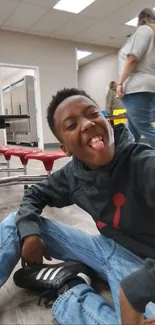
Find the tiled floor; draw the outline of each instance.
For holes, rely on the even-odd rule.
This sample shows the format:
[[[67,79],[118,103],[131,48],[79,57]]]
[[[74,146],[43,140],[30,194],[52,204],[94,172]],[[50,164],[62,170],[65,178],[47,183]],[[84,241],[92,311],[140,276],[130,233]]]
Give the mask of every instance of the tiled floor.
[[[52,317],[50,309],[46,309],[37,305],[38,298],[32,294],[26,291],[18,289],[13,283],[12,275],[5,285],[0,290],[0,324],[10,325],[17,324],[30,325],[39,324],[46,325],[55,323]],[[49,208],[45,208],[44,213],[47,217],[55,219],[81,229],[86,229],[91,233],[97,233],[94,223],[89,215],[76,206],[71,206],[63,209]],[[14,186],[0,187],[0,220],[2,220],[11,212],[17,210],[21,201],[23,194],[23,185],[18,185]],[[38,161],[30,161],[28,165],[28,174],[44,174],[44,169],[42,163]],[[68,158],[64,158],[56,161],[54,166],[54,170],[58,169],[70,160]],[[11,167],[20,166],[18,158],[14,157],[11,160]],[[104,295],[109,298],[109,296],[104,290]],[[7,176],[4,174],[0,173],[0,177]],[[20,263],[17,266],[19,269]],[[0,162],[2,159],[0,156]]]

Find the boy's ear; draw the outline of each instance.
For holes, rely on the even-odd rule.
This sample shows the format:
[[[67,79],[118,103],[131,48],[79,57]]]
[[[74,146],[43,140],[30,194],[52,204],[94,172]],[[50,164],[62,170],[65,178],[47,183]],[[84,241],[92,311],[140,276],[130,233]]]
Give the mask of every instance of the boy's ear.
[[[61,144],[60,147],[62,151],[67,155],[65,156],[71,157],[72,155],[72,153],[70,153],[64,144]]]

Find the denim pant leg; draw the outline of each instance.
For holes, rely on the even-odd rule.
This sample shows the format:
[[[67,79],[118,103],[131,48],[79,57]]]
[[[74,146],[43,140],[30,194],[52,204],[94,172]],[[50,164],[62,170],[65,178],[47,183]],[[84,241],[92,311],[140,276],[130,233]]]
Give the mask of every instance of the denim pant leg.
[[[14,214],[12,213],[0,223],[0,287],[4,284],[10,275],[20,258],[21,254],[21,247],[19,238],[15,224],[15,221]]]
[[[73,259],[78,260],[88,265],[93,268],[105,279],[107,279],[103,271],[103,268],[102,251],[99,240],[100,236],[91,236],[87,233],[48,219],[41,218],[41,231],[42,237],[47,247],[49,254],[54,257],[63,260]],[[73,294],[75,303],[74,307],[76,311],[76,316],[75,313],[72,318],[73,305],[72,304],[73,300],[70,296],[71,290],[67,293],[69,300],[67,304],[63,301],[64,295],[58,299],[53,307],[53,314],[60,324],[73,324],[72,319],[75,319],[75,324],[93,325],[94,324],[104,324],[101,318],[106,319],[106,324],[117,324],[117,318],[116,314],[106,301],[94,292],[92,288],[86,285],[81,286],[77,286]],[[21,245],[17,230],[15,223],[15,214],[12,213],[0,223],[0,287],[3,285],[10,275],[21,256]],[[112,240],[106,238],[104,245],[104,257],[106,260],[113,250],[114,244]],[[62,320],[61,313],[59,313],[59,308],[65,313],[65,317]],[[78,306],[79,296],[80,298],[80,309]],[[83,302],[84,296],[86,301]],[[69,306],[72,306],[71,310]],[[92,305],[94,306],[92,310]]]
[[[85,232],[55,221],[51,221],[47,219],[43,218],[41,224],[42,237],[46,245],[51,256],[57,259],[67,260],[69,259],[78,260],[86,264],[98,272],[101,277],[105,280],[107,280],[106,271],[106,262],[115,249],[115,244],[113,240],[104,237],[100,235],[92,236]],[[108,303],[108,302],[101,297],[88,285],[78,285],[68,291],[57,299],[52,308],[52,314],[60,325],[95,325],[105,324],[110,325],[119,323],[116,313]]]
[[[105,300],[94,293],[93,289],[86,285],[81,285],[71,289],[64,295],[59,297],[56,301],[53,307],[53,313],[60,325],[77,324],[82,325],[119,324],[120,315],[119,302],[119,283],[122,278],[139,268],[143,265],[143,260],[119,246],[113,240],[105,238],[101,235],[95,236],[91,236],[87,233],[47,219],[41,217],[41,227],[42,237],[46,245],[50,255],[56,258],[64,260],[69,259],[73,259],[78,260],[86,264],[96,270],[103,279],[108,279],[111,289],[115,305],[116,311],[115,313]],[[21,253],[19,236],[15,225],[14,214],[12,214],[0,223],[0,287],[4,284],[7,279],[20,258]],[[147,317],[155,316],[154,313],[155,309],[153,304],[149,304],[147,310]],[[69,307],[75,302],[74,309]],[[76,314],[73,312],[76,308]]]
[[[116,313],[108,303],[107,301],[97,294],[96,294],[92,288],[87,285],[82,284],[76,286],[68,291],[57,299],[52,308],[52,313],[54,317],[60,325],[115,325],[119,324]]]
[[[52,256],[59,259],[73,259],[78,260],[86,264],[96,270],[102,278],[107,280],[111,288],[116,312],[109,305],[105,300],[94,292],[92,288],[86,285],[79,285],[71,289],[66,293],[58,298],[53,306],[52,311],[53,315],[60,325],[74,324],[81,325],[120,324],[120,309],[119,302],[120,280],[138,269],[144,264],[143,260],[117,244],[111,239],[106,238],[101,235],[95,236],[91,236],[87,233],[54,221],[48,221],[43,218],[42,232],[43,230],[42,236]],[[155,307],[153,304],[149,304],[147,310],[147,317],[150,318],[154,316],[155,311]]]
[[[131,113],[131,109],[132,105],[130,99],[130,95],[125,95],[121,100],[121,101],[123,105],[126,109],[127,113],[128,127],[131,132],[132,133],[134,137],[136,142],[139,142],[141,137],[140,129],[139,131],[138,129]],[[133,109],[135,108],[135,104],[133,102]]]
[[[41,218],[41,231],[42,237],[47,247],[49,254],[54,257],[61,260],[66,260],[70,259],[79,260],[91,266],[93,260],[94,266],[98,264],[98,271],[100,274],[101,268],[101,259],[96,256],[97,252],[96,245],[97,247],[96,241],[93,237],[84,232],[84,233],[71,227],[68,227],[63,224],[55,222],[45,218]],[[0,223],[0,287],[5,283],[8,278],[21,257],[21,245],[20,240],[15,223],[15,213],[12,213]],[[90,263],[88,262],[90,259]]]
[[[115,248],[115,252],[112,254],[108,261],[108,265],[107,274],[108,282],[111,288],[113,298],[118,318],[120,318],[119,312],[120,312],[119,298],[120,286],[120,281],[127,276],[140,268],[144,265],[144,260],[127,250],[121,246],[117,244],[116,244]],[[155,317],[155,304],[151,303],[149,303],[146,308],[146,315],[145,313],[146,318],[150,318]]]
[[[150,145],[154,148],[155,148],[155,129],[152,125],[152,114],[155,107],[155,93],[143,92],[139,93],[137,93],[126,95],[124,96],[123,101],[124,104],[127,110],[127,115],[129,119],[129,123],[131,122],[132,124],[139,134],[145,136],[145,137]]]

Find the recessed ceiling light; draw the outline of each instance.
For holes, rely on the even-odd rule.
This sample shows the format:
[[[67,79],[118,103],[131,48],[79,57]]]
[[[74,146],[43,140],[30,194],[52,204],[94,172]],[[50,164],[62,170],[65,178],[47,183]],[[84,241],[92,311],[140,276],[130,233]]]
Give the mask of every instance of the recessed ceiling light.
[[[77,60],[79,60],[92,54],[92,52],[78,50],[77,53]]]
[[[135,17],[135,18],[131,20],[124,24],[126,24],[127,25],[136,27],[138,23],[138,17]]]
[[[61,0],[52,8],[56,9],[69,12],[78,14],[80,12],[95,1],[97,0]]]
[[[138,21],[138,17],[135,17],[135,18],[131,20],[124,24],[131,26],[137,27]],[[152,9],[155,11],[155,8]]]

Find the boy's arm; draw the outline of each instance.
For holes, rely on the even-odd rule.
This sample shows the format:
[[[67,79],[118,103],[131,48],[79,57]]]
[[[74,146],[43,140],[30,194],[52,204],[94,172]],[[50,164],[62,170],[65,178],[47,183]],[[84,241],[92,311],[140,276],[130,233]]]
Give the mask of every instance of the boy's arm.
[[[40,216],[45,206],[56,207],[60,208],[71,205],[72,203],[70,200],[70,190],[68,182],[65,171],[66,167],[62,168],[62,169],[51,175],[41,182],[31,187],[26,190],[21,204],[19,210],[16,215],[15,219],[21,241],[27,236],[36,235],[40,236]]]
[[[147,259],[144,266],[139,270],[130,275],[121,281],[121,285],[120,304],[121,308],[122,320],[123,324],[139,324],[143,321],[143,316],[147,303],[151,302],[155,302],[155,260]]]
[[[142,194],[148,205],[148,209],[150,207],[151,209],[155,211],[155,159],[155,150],[154,150],[148,146],[143,145],[139,144],[139,145],[133,153],[132,156],[132,160],[133,166],[132,170],[133,174],[132,176],[134,179],[135,185],[137,188]]]

